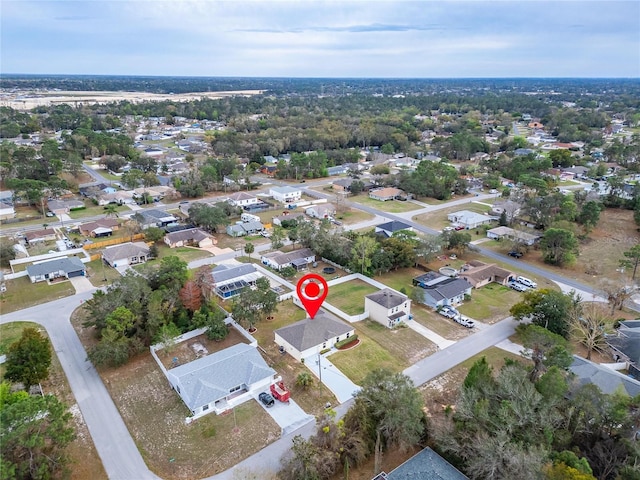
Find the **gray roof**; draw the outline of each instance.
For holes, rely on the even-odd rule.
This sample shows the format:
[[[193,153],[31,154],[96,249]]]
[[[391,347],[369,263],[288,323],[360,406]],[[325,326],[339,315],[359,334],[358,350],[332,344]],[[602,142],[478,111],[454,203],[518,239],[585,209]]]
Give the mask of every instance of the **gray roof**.
[[[211,236],[197,227],[192,229],[182,230],[174,232],[169,233],[165,236],[169,239],[169,241],[173,243],[181,241],[194,241],[198,242]]]
[[[152,221],[166,221],[170,218],[177,219],[171,214],[158,209],[148,209],[146,210],[142,210],[135,212],[142,215],[147,221],[151,220]]]
[[[595,363],[574,355],[574,361],[569,369],[576,375],[576,382],[581,386],[590,383],[595,385],[605,394],[614,394],[621,386],[632,398],[640,394],[640,381],[633,379],[607,367]]]
[[[276,372],[270,368],[255,347],[241,343],[186,364],[168,370],[167,375],[175,379],[180,389],[180,394],[184,402],[192,411],[202,406],[223,398],[229,395],[232,388],[245,385],[249,387],[253,384],[268,377],[273,377]]]
[[[437,301],[445,299],[450,299],[463,293],[468,289],[473,287],[466,279],[460,278],[454,278],[449,281],[443,281],[431,287],[424,289],[425,294],[430,295],[433,299]]]
[[[615,336],[607,336],[606,340],[609,345],[621,352],[629,358],[631,362],[639,366],[640,366],[640,321],[636,320],[630,321],[621,321],[618,330],[618,334]]]
[[[250,221],[248,222],[242,222],[241,227],[246,231],[251,231],[260,230],[264,229],[264,225],[259,221]]]
[[[107,247],[104,250],[102,254],[103,258],[110,262],[124,258],[129,258],[141,255],[148,255],[150,251],[149,247],[143,242],[129,242],[123,244]]]
[[[256,267],[252,264],[231,265],[221,264],[214,268],[211,273],[216,284],[249,275],[257,272]]]
[[[61,271],[62,270],[68,274],[72,272],[81,271],[85,271],[85,266],[79,258],[75,257],[63,257],[41,263],[31,265],[26,268],[28,276],[41,276],[49,273]]]
[[[354,331],[353,327],[342,322],[332,315],[321,309],[313,320],[308,318],[290,325],[278,329],[274,332],[300,352],[323,343],[330,338],[345,334]]]
[[[314,252],[309,248],[301,248],[303,249],[296,250],[289,252],[284,253],[279,251],[273,252],[263,256],[266,258],[268,258],[278,265],[284,265],[292,263],[297,260],[303,259],[309,257],[315,257]]]
[[[395,232],[411,228],[411,226],[405,223],[398,221],[393,221],[387,222],[379,225],[375,228],[391,232]]]
[[[282,194],[300,192],[300,188],[297,188],[289,186],[284,186],[280,187],[272,187],[270,188],[270,192],[276,192]]]
[[[387,475],[388,480],[416,480],[420,479],[437,480],[467,480],[468,478],[459,471],[452,465],[434,451],[427,447],[396,468]]]
[[[396,307],[407,301],[407,297],[390,289],[385,289],[365,296],[372,301],[388,309]]]
[[[232,232],[245,234],[245,229],[239,224],[235,224],[231,225],[228,225],[227,228],[227,232]]]

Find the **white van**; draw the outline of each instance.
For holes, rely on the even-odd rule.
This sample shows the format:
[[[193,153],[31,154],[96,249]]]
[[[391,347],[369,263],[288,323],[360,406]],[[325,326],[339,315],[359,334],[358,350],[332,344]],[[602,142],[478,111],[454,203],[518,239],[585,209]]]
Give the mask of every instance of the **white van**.
[[[533,288],[537,288],[537,283],[525,277],[519,276],[516,279],[517,282],[528,287]]]

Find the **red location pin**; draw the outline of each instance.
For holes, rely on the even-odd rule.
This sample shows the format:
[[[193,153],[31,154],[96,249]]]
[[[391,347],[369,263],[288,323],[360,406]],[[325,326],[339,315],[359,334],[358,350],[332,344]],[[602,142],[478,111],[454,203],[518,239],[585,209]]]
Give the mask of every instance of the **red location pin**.
[[[328,293],[328,286],[325,280],[319,275],[311,273],[304,276],[298,281],[296,289],[298,296],[310,318],[313,319],[320,308]]]

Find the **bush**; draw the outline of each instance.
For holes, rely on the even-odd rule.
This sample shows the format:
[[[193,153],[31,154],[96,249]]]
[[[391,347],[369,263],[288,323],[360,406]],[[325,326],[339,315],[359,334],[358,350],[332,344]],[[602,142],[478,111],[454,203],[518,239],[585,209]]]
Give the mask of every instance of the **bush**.
[[[340,348],[344,346],[354,342],[358,340],[358,336],[359,335],[355,334],[345,339],[340,341],[335,344],[335,348]]]

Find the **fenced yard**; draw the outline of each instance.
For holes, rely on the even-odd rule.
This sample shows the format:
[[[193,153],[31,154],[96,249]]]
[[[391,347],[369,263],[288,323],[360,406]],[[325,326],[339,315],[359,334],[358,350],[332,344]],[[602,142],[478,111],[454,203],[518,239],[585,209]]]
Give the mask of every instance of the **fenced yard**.
[[[350,281],[329,287],[329,292],[326,301],[349,315],[356,315],[364,313],[364,297],[379,290],[378,289],[360,280],[350,280]]]

